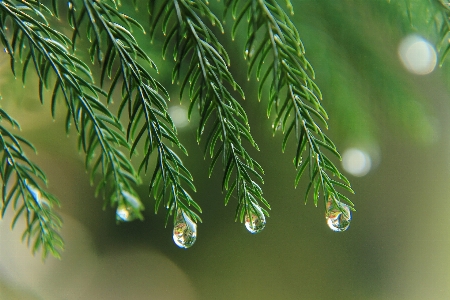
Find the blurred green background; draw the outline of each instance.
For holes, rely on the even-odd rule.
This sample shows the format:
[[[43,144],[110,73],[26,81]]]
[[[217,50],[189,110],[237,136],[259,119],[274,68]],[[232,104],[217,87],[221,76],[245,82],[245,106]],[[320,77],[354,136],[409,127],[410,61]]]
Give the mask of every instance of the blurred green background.
[[[144,35],[140,37],[141,44],[156,62],[160,71],[158,79],[171,89],[171,113],[180,126],[180,138],[190,153],[183,161],[193,174],[198,192],[194,196],[203,209],[203,223],[199,225],[197,243],[188,250],[179,249],[172,241],[172,227],[164,228],[164,210],[154,215],[153,200],[148,197],[147,176],[139,190],[146,208],[144,221],[116,225],[114,209],[109,207],[103,212],[103,200],[95,197],[84,167],[84,156],[76,150],[76,135],[74,131],[67,137],[64,130],[65,108],[61,104],[57,119],[52,121],[49,104],[40,105],[36,84],[30,79],[25,87],[10,74],[8,55],[0,53],[0,105],[21,123],[23,135],[32,141],[38,149],[38,155],[29,154],[45,171],[50,179],[49,190],[61,200],[60,212],[64,220],[63,236],[67,245],[60,262],[51,257],[44,263],[19,241],[23,227],[10,230],[11,213],[0,222],[0,299],[300,299],[450,299],[450,200],[450,139],[449,62],[439,69],[433,57],[439,38],[436,28],[436,1],[301,0],[293,2],[295,13],[292,17],[305,44],[307,57],[316,72],[317,82],[324,95],[323,104],[330,117],[329,135],[344,155],[345,170],[357,194],[351,197],[357,208],[349,231],[334,233],[325,224],[323,204],[316,208],[311,201],[304,205],[305,180],[294,190],[295,169],[292,163],[295,147],[293,140],[285,154],[281,153],[282,132],[272,135],[271,118],[266,117],[266,102],[256,102],[256,80],[247,81],[243,67],[243,35],[232,41],[228,30],[221,38],[231,57],[231,69],[246,92],[246,100],[241,103],[247,110],[253,135],[262,151],[253,154],[265,171],[264,193],[272,208],[265,230],[256,235],[249,234],[243,224],[234,222],[235,198],[224,208],[221,188],[221,170],[219,165],[210,179],[207,174],[210,160],[203,158],[203,145],[195,142],[196,118],[186,125],[183,120],[188,101],[179,102],[177,86],[170,83],[171,61],[161,59],[161,40],[156,39],[152,45]],[[126,0],[122,9],[133,15],[138,15]],[[143,13],[140,22],[147,25],[147,17]],[[219,13],[221,3],[212,2]],[[233,23],[228,16],[226,26]]]

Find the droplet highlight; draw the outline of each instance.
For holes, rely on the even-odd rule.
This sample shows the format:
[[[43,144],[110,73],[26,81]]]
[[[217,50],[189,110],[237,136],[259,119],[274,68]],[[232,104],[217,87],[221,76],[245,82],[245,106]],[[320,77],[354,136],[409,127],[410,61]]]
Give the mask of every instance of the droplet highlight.
[[[265,228],[266,222],[266,220],[264,214],[259,206],[253,206],[254,210],[254,211],[250,210],[250,217],[247,213],[245,216],[245,225],[248,231],[253,234],[257,233],[261,231]]]
[[[189,248],[195,243],[197,235],[197,225],[180,209],[178,209],[175,223],[173,233],[173,240],[178,247],[183,248]]]
[[[327,203],[326,210],[326,220],[328,225],[333,231],[338,232],[346,231],[349,228],[352,216],[350,208],[345,204],[338,202],[338,205],[331,197]]]

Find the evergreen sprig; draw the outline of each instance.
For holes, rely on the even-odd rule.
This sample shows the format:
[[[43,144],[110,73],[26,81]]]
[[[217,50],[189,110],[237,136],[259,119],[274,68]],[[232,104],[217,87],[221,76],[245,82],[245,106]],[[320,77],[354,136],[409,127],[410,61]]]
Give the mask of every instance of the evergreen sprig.
[[[11,1],[1,1],[0,6],[0,36],[11,58],[12,72],[16,74],[14,63],[17,58],[23,61],[22,76],[23,82],[31,60],[39,79],[40,101],[44,101],[44,89],[49,87],[51,82],[50,72],[56,75],[51,102],[52,114],[54,118],[58,94],[62,92],[68,108],[65,130],[69,131],[72,119],[79,134],[78,144],[86,154],[86,167],[91,166],[91,181],[97,170],[102,170],[103,176],[97,186],[97,193],[110,182],[114,191],[110,201],[123,201],[131,206],[135,207],[129,200],[131,195],[136,195],[132,185],[138,182],[137,173],[128,158],[121,152],[120,147],[130,148],[123,134],[123,128],[118,120],[99,99],[100,95],[107,95],[104,91],[94,85],[92,75],[88,66],[74,55],[68,52],[71,45],[70,39],[63,34],[53,29],[42,12],[51,13],[49,9],[41,3],[35,2],[25,2],[22,6]],[[8,19],[12,24],[12,34],[8,35],[5,30]]]
[[[197,135],[198,143],[207,126],[209,119],[213,124],[206,141],[205,150],[205,156],[209,153],[212,159],[209,169],[210,177],[217,161],[222,157],[224,172],[222,183],[222,189],[226,191],[225,202],[226,206],[235,189],[238,200],[235,219],[242,222],[245,215],[256,214],[261,203],[270,208],[269,204],[262,195],[262,190],[257,182],[253,178],[262,183],[262,177],[263,169],[250,155],[243,145],[244,141],[249,142],[254,148],[259,149],[250,133],[250,128],[246,114],[239,102],[232,96],[235,90],[244,98],[244,93],[233,77],[228,68],[230,60],[226,51],[208,25],[205,24],[205,20],[218,27],[223,32],[221,21],[217,18],[204,1],[172,0],[174,1],[163,1],[158,12],[153,8],[153,18],[151,29],[152,33],[165,11],[165,15],[162,21],[162,30],[167,37],[163,49],[163,55],[166,56],[170,43],[174,45],[173,55],[175,63],[172,75],[172,81],[179,81],[183,66],[189,64],[187,71],[180,88],[180,98],[182,98],[185,87],[189,84],[189,96],[190,102],[189,117],[196,104],[199,110],[200,119]],[[263,209],[264,213],[268,215],[267,211]],[[220,144],[217,150],[216,144]]]
[[[195,220],[201,220],[199,216],[191,209],[191,205],[201,212],[201,208],[192,198],[184,187],[183,182],[195,191],[192,176],[179,157],[167,143],[172,143],[187,156],[187,151],[178,140],[175,126],[168,113],[167,103],[169,96],[162,84],[155,80],[140,62],[139,59],[156,69],[156,65],[139,46],[131,31],[131,24],[145,32],[142,26],[134,19],[120,12],[115,2],[111,1],[112,6],[107,3],[89,0],[84,0],[77,19],[71,19],[71,23],[74,28],[73,42],[80,32],[79,27],[86,18],[88,21],[87,34],[91,41],[91,46],[89,51],[92,62],[96,56],[101,66],[101,84],[104,85],[106,76],[112,80],[108,93],[108,102],[112,99],[114,91],[120,79],[122,79],[122,100],[118,114],[119,119],[123,111],[127,106],[129,122],[127,129],[127,137],[132,140],[131,155],[133,155],[139,142],[144,136],[144,157],[139,169],[147,171],[151,155],[156,151],[158,155],[156,164],[150,184],[150,191],[156,198],[155,213],[161,204],[166,199],[164,205],[167,209],[166,225],[169,216],[180,208]],[[107,44],[102,46],[102,36],[106,38]],[[76,10],[74,5],[69,9]],[[115,62],[119,65],[116,69]]]
[[[18,135],[13,134],[11,131],[0,123],[0,144],[2,155],[0,162],[0,173],[2,181],[2,200],[0,204],[1,215],[2,219],[5,215],[7,208],[11,205],[15,211],[15,215],[12,222],[13,229],[21,216],[25,214],[26,228],[22,236],[22,240],[26,240],[29,246],[34,239],[32,247],[33,254],[42,248],[42,259],[46,258],[49,253],[56,257],[60,257],[60,252],[63,248],[63,242],[61,237],[58,232],[61,226],[62,222],[60,218],[54,211],[52,207],[59,204],[58,200],[52,195],[46,192],[38,182],[39,180],[47,184],[47,179],[43,171],[34,163],[28,159],[23,148],[24,144],[36,152],[36,150],[30,142]],[[5,121],[13,127],[20,128],[19,123],[9,116],[6,111],[0,108],[0,122]]]
[[[197,213],[202,210],[188,193],[188,189],[195,191],[192,175],[175,152],[188,153],[177,137],[175,125],[168,113],[169,94],[164,87],[149,71],[157,66],[139,44],[132,30],[136,28],[145,33],[144,27],[136,19],[121,12],[119,0],[87,0],[67,1],[68,23],[73,29],[72,39],[54,28],[52,24],[59,20],[59,1],[17,0],[0,0],[0,39],[11,59],[11,68],[14,75],[20,74],[24,83],[30,64],[36,72],[39,84],[39,98],[43,104],[46,89],[51,89],[51,111],[54,118],[59,97],[63,98],[67,106],[66,127],[67,133],[73,123],[79,135],[78,145],[86,154],[85,165],[90,171],[91,183],[95,182],[97,173],[103,173],[97,184],[96,193],[102,192],[112,206],[124,205],[141,220],[143,207],[133,186],[140,183],[139,172],[148,170],[154,153],[157,157],[150,184],[150,191],[156,200],[155,213],[162,204],[167,208],[166,223],[171,215],[186,216],[196,222],[201,220]],[[223,33],[222,21],[215,15],[205,0],[150,0],[150,37],[160,25],[164,34],[163,57],[172,52],[175,63],[172,74],[172,81],[180,81],[180,98],[190,98],[189,119],[196,105],[201,115],[196,137],[199,144],[206,131],[205,154],[211,157],[209,171],[210,177],[217,162],[221,159],[224,169],[222,188],[225,193],[225,204],[236,194],[238,201],[235,219],[242,222],[246,215],[268,213],[261,206],[270,207],[261,190],[263,169],[249,153],[250,148],[259,149],[250,132],[247,115],[237,98],[245,98],[244,93],[229,70],[230,60],[226,50],[214,33],[213,26]],[[270,83],[267,114],[275,113],[273,129],[281,128],[284,134],[282,148],[284,152],[290,135],[295,135],[298,144],[293,163],[297,169],[296,186],[308,167],[309,179],[305,200],[312,191],[316,206],[321,190],[325,201],[331,200],[341,208],[340,202],[352,203],[338,188],[353,192],[348,181],[323,151],[327,150],[340,158],[335,145],[323,132],[321,127],[327,128],[327,114],[320,102],[322,95],[314,80],[314,71],[305,57],[305,51],[296,28],[283,8],[274,0],[225,0],[225,10],[231,8],[235,21],[231,32],[234,38],[239,24],[246,18],[248,26],[245,54],[249,63],[248,78],[254,71],[259,82],[258,96],[260,100],[266,83]],[[44,244],[44,254],[51,253],[57,256],[62,245],[62,240],[56,231],[60,226],[60,220],[50,207],[58,201],[38,185],[35,178],[46,180],[42,171],[24,156],[20,143],[31,144],[0,126],[3,157],[1,168],[4,188],[3,195],[2,214],[11,201],[17,203],[22,198],[24,203],[18,210],[14,223],[24,210],[28,212],[26,238],[36,237],[34,251]],[[80,50],[75,50],[83,35],[91,42],[87,54],[93,64],[99,63],[99,87],[94,82],[94,77]],[[135,156],[140,146],[145,150],[138,171],[134,169],[129,157]],[[121,100],[116,115],[109,106],[120,89]],[[14,172],[16,180],[10,192],[4,189]],[[19,125],[1,109],[0,115],[15,127]],[[22,63],[21,74],[15,70],[18,61]],[[293,13],[292,3],[288,0],[285,7]],[[126,129],[122,125],[121,120],[128,122]],[[44,3],[51,3],[51,9]],[[264,61],[271,61],[266,67]]]
[[[327,114],[320,102],[322,95],[319,89],[311,77],[314,78],[314,70],[305,57],[305,50],[296,27],[282,7],[274,0],[254,0],[246,2],[239,10],[239,0],[226,0],[225,7],[231,7],[233,16],[236,20],[231,34],[236,35],[237,27],[247,14],[248,30],[245,54],[249,61],[248,76],[255,70],[257,78],[260,82],[258,95],[260,99],[266,82],[271,78],[269,93],[268,116],[275,110],[275,118],[272,125],[274,132],[280,128],[285,135],[282,146],[284,152],[289,138],[294,131],[297,142],[294,164],[297,169],[295,183],[296,187],[304,172],[308,168],[309,182],[305,195],[305,202],[312,191],[315,205],[318,206],[319,192],[322,191],[325,203],[331,200],[341,207],[339,203],[343,201],[353,206],[352,202],[336,188],[339,187],[353,193],[348,180],[325,154],[322,149],[328,150],[340,159],[340,155],[334,144],[323,132],[318,123],[327,128]],[[264,62],[270,59],[270,54],[272,58],[268,67],[264,68]],[[287,0],[288,7],[293,15],[292,4]],[[306,152],[306,158],[301,158]],[[258,34],[264,36],[259,39]]]

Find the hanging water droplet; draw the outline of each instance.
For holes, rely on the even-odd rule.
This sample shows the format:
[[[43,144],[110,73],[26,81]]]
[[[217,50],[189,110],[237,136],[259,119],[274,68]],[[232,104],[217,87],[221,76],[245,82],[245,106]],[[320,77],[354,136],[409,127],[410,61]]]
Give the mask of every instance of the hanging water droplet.
[[[69,10],[72,10],[73,8],[73,3],[72,2],[68,2],[68,6]]]
[[[119,200],[119,204],[116,211],[116,221],[128,222],[133,220],[137,218],[141,218],[140,211],[144,209],[142,204],[138,197],[127,191],[123,190],[120,195],[124,198]]]
[[[29,183],[27,179],[24,179],[24,184],[28,191],[31,195],[34,200],[39,207],[42,207],[42,205],[46,205],[49,206],[47,199],[44,197],[42,195],[39,189],[34,185],[30,183]]]
[[[334,231],[339,232],[345,231],[349,228],[351,220],[351,211],[349,207],[345,204],[339,202],[339,207],[336,203],[331,197],[327,202],[326,209],[326,218],[328,226]]]
[[[249,217],[247,213],[245,216],[245,225],[248,231],[253,234],[257,233],[261,231],[265,228],[266,222],[264,214],[259,206],[254,206],[255,211],[250,211],[250,213],[251,217]]]
[[[29,192],[35,200],[37,200],[41,198],[41,194],[39,190],[33,185],[29,183],[27,179],[24,179],[24,183]]]
[[[11,158],[8,158],[7,161],[8,164],[12,166],[13,164],[13,162]]]
[[[101,50],[98,54],[98,59],[101,63],[103,61],[104,55],[102,51]]]
[[[7,54],[9,54],[9,52],[7,48],[4,48],[4,52]]]
[[[180,208],[177,211],[176,219],[173,232],[173,239],[176,245],[182,248],[189,248],[195,243],[197,234],[197,226]]]
[[[133,220],[137,217],[136,216],[132,208],[124,204],[120,204],[117,208],[116,213],[116,219],[117,221],[128,222]]]

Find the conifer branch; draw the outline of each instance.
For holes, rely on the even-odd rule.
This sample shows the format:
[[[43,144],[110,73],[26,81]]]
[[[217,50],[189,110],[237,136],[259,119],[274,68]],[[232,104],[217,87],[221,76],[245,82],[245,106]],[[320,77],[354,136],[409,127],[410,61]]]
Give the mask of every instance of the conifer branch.
[[[39,79],[40,101],[44,101],[43,93],[44,89],[49,87],[51,70],[56,75],[51,104],[53,118],[55,114],[55,110],[58,93],[62,92],[68,108],[65,130],[69,131],[72,119],[79,134],[78,145],[86,153],[85,168],[91,167],[91,179],[93,183],[96,171],[101,169],[103,176],[97,186],[96,194],[110,183],[114,191],[111,197],[111,203],[123,201],[130,204],[137,213],[143,208],[134,204],[129,199],[134,200],[136,193],[131,185],[138,183],[138,176],[131,163],[121,151],[120,147],[130,148],[123,134],[123,128],[118,120],[99,99],[100,95],[107,95],[104,91],[94,85],[91,71],[86,64],[68,51],[71,46],[71,40],[63,34],[51,28],[42,11],[51,14],[50,10],[39,1],[25,2],[22,6],[9,1],[1,1],[0,5],[1,21],[0,37],[10,56],[13,73],[15,74],[14,63],[17,54],[19,59],[23,62],[22,76],[24,81],[30,61],[32,61]],[[8,18],[13,26],[11,42],[3,29]],[[97,150],[99,156],[95,159]]]
[[[331,152],[340,159],[340,156],[333,142],[324,134],[319,126],[318,121],[327,129],[327,115],[320,102],[322,98],[320,90],[310,77],[314,78],[314,72],[310,64],[305,57],[305,51],[297,29],[281,6],[275,0],[253,0],[246,3],[239,14],[237,14],[239,0],[226,0],[225,7],[232,7],[233,16],[236,20],[232,32],[234,37],[238,24],[248,14],[248,34],[245,53],[249,61],[248,77],[256,67],[256,75],[260,83],[258,97],[261,98],[262,90],[271,73],[272,77],[269,94],[268,117],[275,107],[275,119],[272,125],[274,132],[280,127],[285,135],[282,146],[284,152],[289,137],[294,131],[297,142],[297,148],[293,163],[297,169],[297,175],[295,181],[296,186],[308,166],[309,182],[305,196],[305,202],[312,191],[314,202],[317,207],[320,191],[322,191],[325,202],[332,200],[339,208],[341,200],[353,206],[349,199],[337,190],[337,186],[353,193],[348,180],[322,151],[323,148]],[[273,59],[262,75],[264,61],[268,59],[270,52]],[[262,30],[264,37],[259,43],[257,36]],[[292,5],[288,2],[289,8],[293,14]],[[301,158],[306,152],[306,159]],[[330,173],[337,178],[332,179]],[[284,92],[285,98],[281,96]]]
[[[0,144],[2,156],[0,162],[0,173],[2,181],[2,200],[0,204],[1,218],[4,218],[7,208],[11,205],[15,212],[12,224],[13,229],[21,215],[25,215],[26,224],[26,228],[22,236],[23,241],[26,239],[29,246],[34,238],[32,249],[33,254],[42,249],[42,258],[45,259],[49,253],[56,257],[60,257],[59,251],[63,249],[64,244],[62,239],[58,232],[62,224],[60,217],[53,210],[53,205],[59,205],[58,200],[52,195],[48,193],[38,184],[37,179],[47,184],[47,179],[43,171],[35,164],[27,158],[22,145],[26,145],[36,152],[35,148],[29,141],[13,133],[0,123]],[[4,120],[9,123],[12,127],[20,128],[19,124],[13,119],[2,109],[0,109],[0,122]]]
[[[87,18],[88,22],[88,36],[92,31],[90,54],[92,62],[96,57],[101,65],[101,83],[103,87],[107,75],[112,81],[107,97],[109,102],[120,78],[122,78],[122,100],[118,115],[120,116],[127,106],[129,121],[127,131],[127,138],[132,140],[131,155],[133,155],[139,142],[144,136],[144,156],[139,169],[147,171],[151,155],[155,150],[158,154],[157,161],[150,184],[150,190],[156,200],[155,213],[163,201],[167,211],[166,225],[169,216],[173,214],[175,219],[177,209],[181,209],[196,221],[202,219],[191,209],[191,205],[201,212],[201,208],[192,198],[184,187],[183,182],[195,191],[192,176],[176,153],[167,144],[172,143],[187,156],[187,151],[178,140],[175,126],[167,111],[167,103],[169,96],[164,87],[156,80],[150,74],[137,59],[143,60],[156,70],[156,65],[140,47],[131,32],[131,24],[145,32],[142,26],[134,19],[119,12],[117,6],[111,6],[105,2],[101,2],[90,0],[84,0],[76,23],[72,23],[75,29],[73,39],[79,34],[78,26]],[[103,34],[106,38],[107,44],[104,48],[101,43]],[[120,66],[115,70],[115,62]],[[77,9],[73,5],[72,10]]]
[[[259,164],[252,158],[243,145],[244,140],[248,141],[253,147],[258,148],[251,134],[246,114],[242,107],[232,94],[231,88],[238,91],[244,99],[244,93],[234,79],[227,66],[230,62],[226,51],[209,27],[204,23],[204,19],[208,19],[213,25],[217,25],[223,31],[220,20],[215,16],[204,1],[200,0],[194,1],[175,0],[163,2],[160,11],[153,14],[152,32],[165,10],[165,16],[162,24],[163,32],[167,36],[163,49],[163,55],[165,56],[170,43],[174,42],[174,49],[173,54],[175,62],[172,77],[173,81],[178,80],[182,71],[182,66],[189,62],[189,66],[180,89],[180,99],[185,88],[189,82],[189,97],[191,101],[189,109],[189,117],[197,104],[200,114],[200,122],[197,132],[198,143],[212,115],[213,124],[205,145],[205,156],[208,152],[212,159],[209,170],[210,176],[217,161],[221,156],[224,166],[224,174],[222,182],[222,189],[227,191],[225,198],[225,206],[236,189],[238,203],[235,219],[243,221],[245,215],[255,214],[259,212],[260,202],[269,208],[269,204],[262,195],[262,190],[257,182],[251,178],[257,178],[258,182],[263,182],[262,176],[263,170]],[[175,18],[175,24],[168,30],[168,25]],[[216,143],[221,143],[220,147],[216,150]],[[264,213],[268,215],[267,211],[263,209]]]

